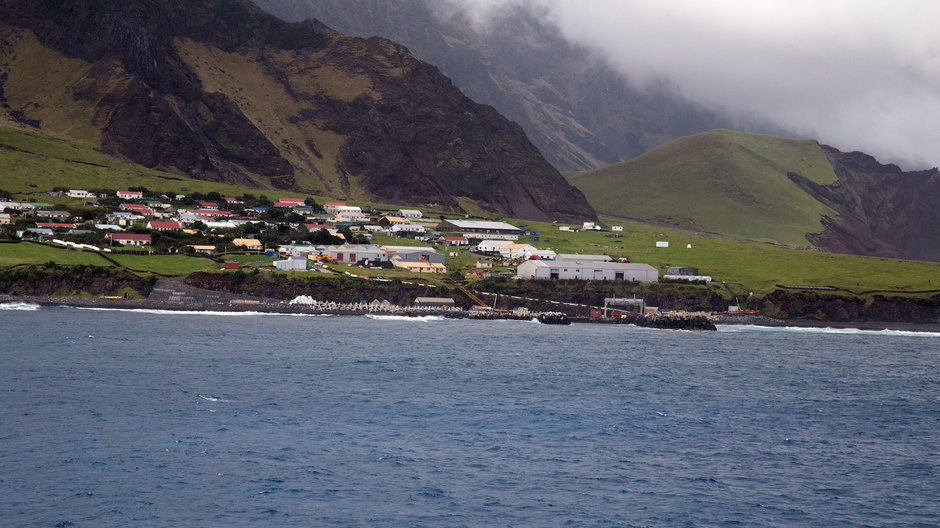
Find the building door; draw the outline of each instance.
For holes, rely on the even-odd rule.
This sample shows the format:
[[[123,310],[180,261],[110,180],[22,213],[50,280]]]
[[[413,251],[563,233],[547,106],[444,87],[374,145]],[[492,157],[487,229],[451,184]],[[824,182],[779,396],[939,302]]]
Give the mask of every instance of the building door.
[[[550,279],[555,280],[559,279],[559,274],[558,270],[550,270]]]
[[[622,272],[615,272],[615,280],[624,280],[624,273]]]

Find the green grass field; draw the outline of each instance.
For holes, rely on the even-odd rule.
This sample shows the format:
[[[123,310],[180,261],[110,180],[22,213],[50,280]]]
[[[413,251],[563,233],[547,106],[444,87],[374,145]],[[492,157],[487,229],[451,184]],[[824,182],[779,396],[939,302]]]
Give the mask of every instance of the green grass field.
[[[208,271],[220,269],[222,265],[207,258],[193,257],[182,255],[108,255],[114,260],[123,266],[129,269],[142,272],[150,272],[165,275],[183,275],[198,271]]]
[[[0,243],[0,266],[5,267],[26,264],[43,264],[49,261],[64,265],[86,265],[111,266],[112,264],[96,253],[59,248],[27,242],[19,243]]]
[[[607,214],[652,221],[700,231],[721,233],[756,241],[768,241],[799,246],[810,246],[805,235],[822,231],[821,219],[823,215],[838,217],[837,213],[802,190],[787,177],[788,172],[798,173],[819,184],[834,183],[836,176],[823,151],[815,141],[791,139],[723,130],[717,130],[679,139],[634,159],[598,169],[567,175],[568,180],[582,191],[595,209]]]

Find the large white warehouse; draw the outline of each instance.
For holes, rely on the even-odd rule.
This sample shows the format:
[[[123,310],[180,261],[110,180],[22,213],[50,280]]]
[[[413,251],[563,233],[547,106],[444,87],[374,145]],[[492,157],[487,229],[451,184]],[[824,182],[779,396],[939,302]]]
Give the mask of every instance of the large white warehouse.
[[[552,261],[536,260],[529,260],[517,267],[517,274],[524,279],[570,279],[593,280],[622,280],[644,282],[658,282],[658,271],[653,267],[647,264],[572,260],[556,260]]]

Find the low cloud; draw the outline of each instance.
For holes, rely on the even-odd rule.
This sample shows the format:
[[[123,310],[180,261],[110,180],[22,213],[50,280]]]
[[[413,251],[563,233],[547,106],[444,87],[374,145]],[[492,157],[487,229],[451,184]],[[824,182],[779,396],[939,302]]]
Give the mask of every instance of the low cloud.
[[[842,0],[767,0],[665,0],[437,0],[437,7],[446,16],[464,16],[481,32],[509,7],[528,6],[558,28],[568,40],[592,48],[637,88],[666,81],[687,98],[745,120],[763,117],[801,136],[810,137],[844,150],[863,150],[885,162],[898,162],[909,169],[940,165],[940,32],[933,27],[940,16],[940,3],[915,0],[872,1]]]

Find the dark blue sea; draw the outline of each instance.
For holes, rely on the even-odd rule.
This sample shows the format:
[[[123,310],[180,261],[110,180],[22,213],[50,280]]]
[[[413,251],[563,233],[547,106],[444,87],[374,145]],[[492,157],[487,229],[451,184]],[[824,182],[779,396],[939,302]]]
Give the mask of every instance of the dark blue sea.
[[[132,312],[5,305],[0,312],[0,527],[704,527],[935,527],[940,525],[940,334],[722,327],[718,333],[678,332],[603,325],[544,326],[536,323],[390,318]]]

